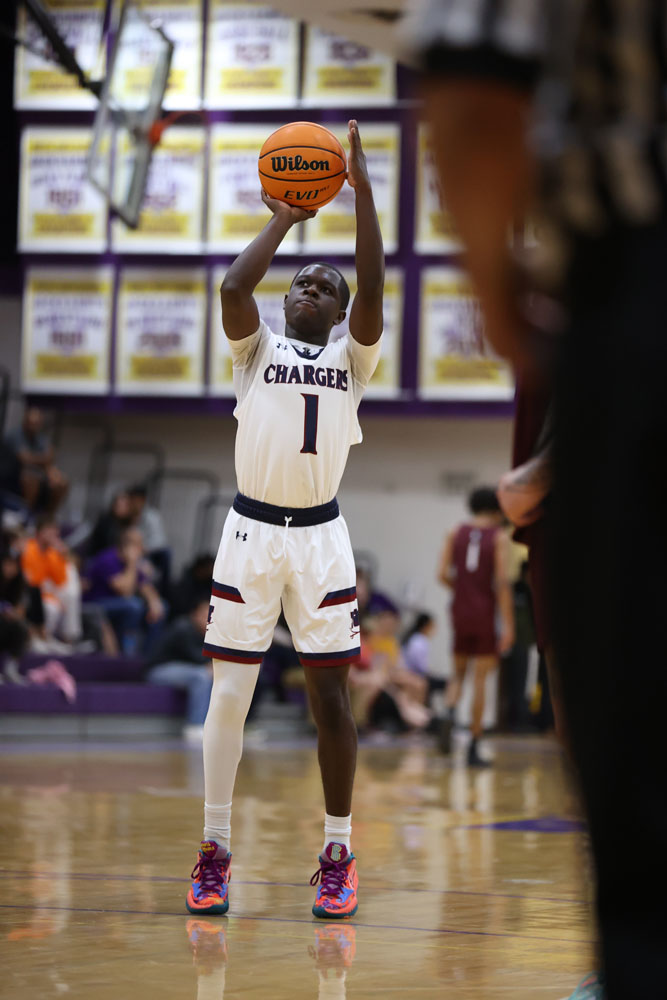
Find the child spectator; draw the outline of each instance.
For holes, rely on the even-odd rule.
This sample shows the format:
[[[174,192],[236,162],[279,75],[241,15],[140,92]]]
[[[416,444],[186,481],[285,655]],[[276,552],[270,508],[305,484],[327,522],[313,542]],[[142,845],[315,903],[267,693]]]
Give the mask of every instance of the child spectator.
[[[428,678],[431,673],[430,665],[431,645],[431,639],[436,629],[436,623],[434,617],[426,612],[419,612],[410,628],[404,635],[402,650],[404,662],[408,670],[421,677]]]
[[[146,631],[145,644],[148,650],[157,639],[165,616],[165,608],[159,595],[151,580],[151,568],[145,559],[141,535],[136,527],[125,528],[118,545],[100,552],[89,563],[86,570],[88,585],[85,595],[85,602],[97,604],[104,610],[115,632],[122,651],[128,656],[140,652],[141,632]]]
[[[203,737],[203,728],[209,704],[213,678],[210,659],[204,657],[202,653],[204,637],[209,613],[209,597],[193,607],[188,615],[181,616],[172,621],[158,640],[148,661],[150,668],[145,677],[150,684],[173,686],[187,691],[187,703],[186,724],[183,734],[186,739],[200,741]]]

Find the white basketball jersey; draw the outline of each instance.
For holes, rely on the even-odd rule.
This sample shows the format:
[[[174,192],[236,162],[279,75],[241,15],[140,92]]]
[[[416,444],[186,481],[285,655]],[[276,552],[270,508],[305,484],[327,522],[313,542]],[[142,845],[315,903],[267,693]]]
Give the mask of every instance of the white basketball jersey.
[[[284,507],[310,507],[328,502],[336,495],[345,467],[350,446],[363,440],[357,410],[364,391],[377,365],[381,350],[381,342],[365,347],[348,335],[322,348],[275,335],[262,320],[256,333],[239,341],[229,341],[233,359],[234,384],[238,403],[234,412],[238,422],[235,453],[236,471],[239,491],[250,498]]]

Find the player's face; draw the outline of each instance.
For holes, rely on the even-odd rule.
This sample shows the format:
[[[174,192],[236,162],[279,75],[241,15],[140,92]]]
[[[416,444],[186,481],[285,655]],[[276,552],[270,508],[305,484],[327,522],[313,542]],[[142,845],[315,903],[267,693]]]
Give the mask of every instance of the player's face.
[[[285,299],[284,308],[287,326],[298,336],[305,340],[327,338],[332,327],[344,320],[345,314],[340,305],[339,275],[334,271],[322,265],[310,265],[298,273]]]

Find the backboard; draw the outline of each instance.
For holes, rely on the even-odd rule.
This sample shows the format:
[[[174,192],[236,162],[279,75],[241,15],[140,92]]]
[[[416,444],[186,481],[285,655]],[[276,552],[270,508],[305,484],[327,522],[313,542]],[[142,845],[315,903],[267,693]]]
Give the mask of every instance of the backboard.
[[[272,7],[291,16],[352,40],[373,49],[387,53],[402,62],[404,55],[401,34],[401,25],[414,5],[414,0],[321,0],[270,0]]]
[[[129,227],[137,227],[153,149],[149,136],[151,127],[161,114],[162,104],[168,81],[174,46],[157,22],[133,0],[124,0],[116,29],[114,43],[95,121],[87,169],[88,179],[107,197],[110,207]],[[109,164],[109,149],[120,149],[121,139],[126,161],[122,170],[115,170],[117,183],[112,186]]]

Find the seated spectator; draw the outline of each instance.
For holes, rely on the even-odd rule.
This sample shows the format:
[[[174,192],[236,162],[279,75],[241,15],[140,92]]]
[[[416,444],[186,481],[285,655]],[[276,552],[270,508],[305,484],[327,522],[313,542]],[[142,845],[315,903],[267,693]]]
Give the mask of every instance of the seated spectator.
[[[402,652],[405,665],[410,672],[427,679],[431,674],[430,664],[431,648],[431,639],[436,629],[436,623],[434,617],[426,612],[419,612],[410,628],[403,637]]]
[[[118,545],[122,532],[133,524],[133,519],[130,500],[128,492],[124,490],[119,492],[114,496],[108,509],[100,514],[86,543],[85,550],[90,557],[100,552]]]
[[[365,669],[358,667],[351,671],[351,688],[357,690],[356,701],[364,705],[365,721],[372,727],[405,730],[427,728],[432,715],[424,705],[429,685],[425,679],[410,672],[404,665],[398,640],[399,617],[397,607],[387,598],[376,593],[371,601],[374,611],[372,617],[366,619],[364,641],[362,645],[369,667]]]
[[[195,606],[188,615],[180,616],[171,622],[158,640],[148,660],[149,668],[145,679],[152,684],[171,686],[187,690],[187,709],[184,735],[186,739],[199,740],[203,739],[203,728],[209,704],[213,678],[211,660],[201,655],[209,612],[209,597]]]
[[[161,632],[166,610],[151,578],[152,568],[145,558],[141,534],[135,527],[125,528],[117,546],[102,551],[91,560],[86,569],[87,586],[84,597],[85,602],[97,604],[104,610],[117,636],[122,652],[128,655],[134,655],[142,651],[142,644],[148,652]]]
[[[28,407],[25,412],[21,427],[8,435],[7,442],[20,463],[19,482],[22,495],[31,511],[43,510],[53,514],[58,508],[67,494],[69,486],[67,479],[55,464],[55,453],[43,430],[44,421],[42,411],[35,407]]]
[[[191,564],[184,569],[180,579],[172,586],[170,594],[170,602],[171,614],[175,617],[186,613],[196,602],[210,599],[215,556],[207,554],[201,554],[195,558]]]
[[[156,583],[162,593],[166,593],[169,586],[171,567],[171,554],[161,513],[155,508],[148,506],[147,499],[147,488],[143,485],[136,485],[126,490],[130,505],[131,523],[140,529],[145,551],[148,558],[156,569]]]
[[[41,515],[37,522],[34,537],[27,539],[23,546],[21,557],[22,572],[27,584],[40,590],[44,609],[46,641],[55,639],[74,644],[82,639],[81,607],[81,584],[78,572],[60,535],[58,525],[50,515]]]
[[[8,660],[12,669],[11,673],[17,673],[17,662],[26,651],[30,641],[30,628],[26,615],[29,600],[35,601],[35,593],[29,591],[22,574],[19,553],[13,550],[8,538],[2,538],[0,557],[0,658],[5,659],[5,668]],[[37,591],[38,608],[42,607]]]

